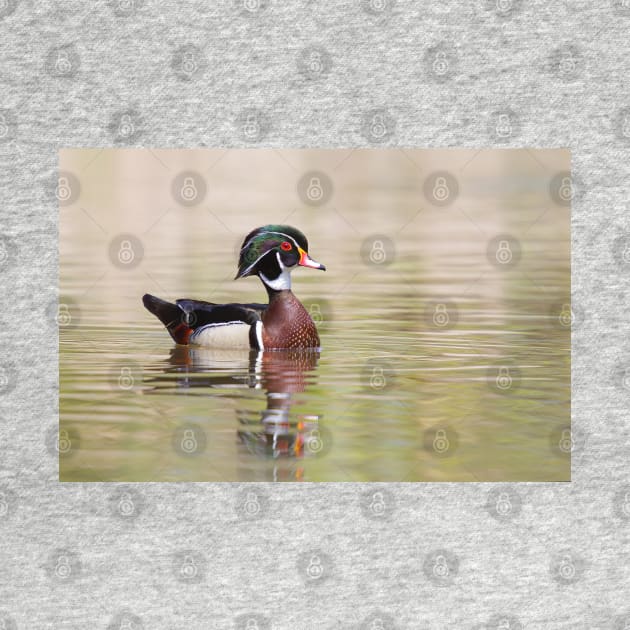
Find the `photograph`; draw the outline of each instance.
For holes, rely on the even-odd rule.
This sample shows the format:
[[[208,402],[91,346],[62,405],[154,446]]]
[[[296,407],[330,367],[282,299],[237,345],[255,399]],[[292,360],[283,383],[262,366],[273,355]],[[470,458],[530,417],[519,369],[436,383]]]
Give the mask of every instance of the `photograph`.
[[[571,325],[575,315],[571,302],[571,203],[574,198],[570,151],[562,149],[404,148],[338,149],[67,149],[59,151],[59,171],[51,185],[59,204],[59,299],[49,306],[59,326],[59,480],[70,482],[498,482],[571,481]]]

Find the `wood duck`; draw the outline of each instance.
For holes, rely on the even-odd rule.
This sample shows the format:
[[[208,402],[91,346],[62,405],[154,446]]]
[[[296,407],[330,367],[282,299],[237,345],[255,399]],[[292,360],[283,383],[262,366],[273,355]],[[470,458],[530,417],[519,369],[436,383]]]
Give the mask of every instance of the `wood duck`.
[[[193,344],[216,348],[248,348],[256,350],[310,348],[318,348],[320,344],[319,336],[315,325],[308,312],[291,291],[291,271],[298,266],[325,270],[325,266],[311,259],[308,254],[308,242],[303,233],[292,227],[284,225],[266,225],[250,232],[245,238],[241,247],[237,273],[235,279],[257,275],[263,283],[269,296],[269,304],[219,304],[189,299],[178,299],[174,304],[148,294],[143,295],[143,305],[164,324],[175,342],[184,345]]]

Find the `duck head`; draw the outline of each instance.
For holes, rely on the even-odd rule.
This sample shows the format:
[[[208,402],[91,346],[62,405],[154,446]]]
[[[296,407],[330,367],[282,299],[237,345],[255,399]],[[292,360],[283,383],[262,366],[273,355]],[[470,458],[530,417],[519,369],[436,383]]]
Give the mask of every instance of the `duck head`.
[[[240,250],[238,270],[235,279],[254,275],[258,275],[269,291],[279,291],[291,289],[291,281],[290,272],[298,266],[308,267],[315,269],[325,270],[325,266],[311,259],[308,254],[308,242],[304,234],[295,228],[285,225],[266,225],[250,232],[245,238]]]

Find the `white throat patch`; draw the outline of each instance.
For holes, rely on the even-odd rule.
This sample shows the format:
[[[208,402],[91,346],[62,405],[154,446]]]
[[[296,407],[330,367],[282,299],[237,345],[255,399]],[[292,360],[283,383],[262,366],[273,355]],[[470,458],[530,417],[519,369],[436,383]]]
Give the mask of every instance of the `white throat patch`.
[[[272,289],[278,291],[291,289],[291,282],[290,269],[284,266],[281,260],[278,252],[276,252],[276,256],[281,272],[279,276],[272,280],[268,279],[263,273],[259,274],[264,283]]]

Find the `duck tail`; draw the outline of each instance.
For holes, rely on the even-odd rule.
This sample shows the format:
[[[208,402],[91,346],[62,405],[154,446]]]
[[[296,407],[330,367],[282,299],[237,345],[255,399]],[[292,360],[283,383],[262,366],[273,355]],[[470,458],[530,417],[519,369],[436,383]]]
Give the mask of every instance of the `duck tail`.
[[[159,319],[166,328],[173,339],[176,343],[186,345],[193,330],[185,321],[185,313],[179,306],[149,294],[145,294],[142,299],[145,308]]]

